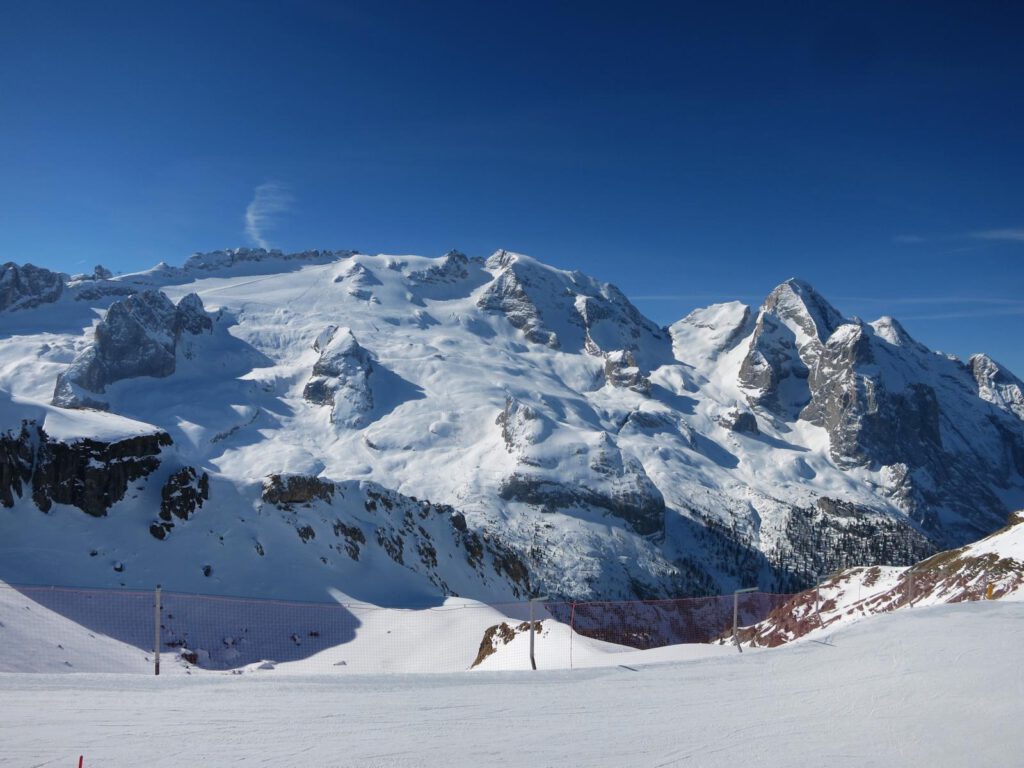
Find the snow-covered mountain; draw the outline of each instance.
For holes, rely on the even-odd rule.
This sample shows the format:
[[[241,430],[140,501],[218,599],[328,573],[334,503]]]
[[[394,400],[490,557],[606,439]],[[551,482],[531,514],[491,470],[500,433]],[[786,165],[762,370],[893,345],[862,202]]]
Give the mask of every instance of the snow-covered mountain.
[[[735,302],[699,309],[666,329],[647,320],[616,287],[503,250],[483,261],[453,251],[440,258],[315,251],[300,253],[241,249],[194,255],[183,264],[115,277],[102,268],[73,278],[29,265],[0,266],[0,537],[0,577],[9,581],[125,586],[321,599],[330,587],[379,605],[430,604],[446,593],[497,601],[541,593],[578,599],[678,596],[752,585],[783,591],[807,585],[816,574],[855,564],[903,565],[993,532],[1024,502],[1024,408],[1019,380],[986,356],[964,362],[927,350],[890,317],[870,323],[845,318],[807,283],[788,279],[757,310]]]

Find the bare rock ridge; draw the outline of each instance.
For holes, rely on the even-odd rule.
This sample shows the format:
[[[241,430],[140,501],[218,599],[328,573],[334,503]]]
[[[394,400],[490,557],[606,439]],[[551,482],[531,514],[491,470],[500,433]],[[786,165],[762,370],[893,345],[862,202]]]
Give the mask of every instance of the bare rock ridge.
[[[96,326],[93,344],[80,354],[66,371],[58,376],[52,404],[68,408],[107,408],[107,403],[93,396],[104,394],[107,386],[119,380],[143,376],[166,377],[175,372],[177,347],[182,334],[200,334],[211,330],[212,322],[205,312],[200,298],[194,294],[186,295],[176,307],[161,291],[146,291],[112,303],[103,320]]]

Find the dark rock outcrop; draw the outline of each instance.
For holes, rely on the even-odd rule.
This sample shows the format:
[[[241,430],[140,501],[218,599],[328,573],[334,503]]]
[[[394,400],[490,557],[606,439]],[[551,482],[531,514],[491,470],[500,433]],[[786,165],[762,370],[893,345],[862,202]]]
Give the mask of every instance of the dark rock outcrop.
[[[38,428],[33,423],[23,423],[18,433],[9,432],[0,435],[0,504],[8,508],[14,505],[16,496],[20,498],[31,481],[36,451],[40,437]]]
[[[315,500],[330,502],[335,492],[335,484],[331,481],[305,475],[292,475],[272,474],[264,480],[262,495],[263,500],[269,503],[281,506],[310,503]]]
[[[65,276],[59,273],[30,264],[18,265],[11,261],[0,265],[0,311],[7,311],[32,308],[40,305],[57,301],[63,293]]]
[[[0,503],[9,508],[30,489],[33,501],[41,511],[49,511],[54,503],[68,504],[96,517],[105,516],[110,507],[123,498],[130,483],[150,474],[160,466],[159,454],[162,448],[171,444],[171,437],[163,432],[133,436],[109,442],[85,438],[70,442],[53,441],[36,423],[25,423],[18,434],[8,433],[0,437]]]
[[[161,501],[159,515],[160,522],[152,524],[149,531],[158,539],[164,539],[174,527],[174,519],[188,521],[209,497],[209,478],[206,472],[199,473],[194,467],[186,466],[169,476],[161,489]]]

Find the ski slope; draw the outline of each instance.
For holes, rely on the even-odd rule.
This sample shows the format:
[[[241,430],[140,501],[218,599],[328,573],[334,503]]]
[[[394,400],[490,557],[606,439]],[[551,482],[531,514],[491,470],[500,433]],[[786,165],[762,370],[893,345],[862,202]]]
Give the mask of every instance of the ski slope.
[[[132,675],[0,675],[0,766],[73,765],[81,753],[87,766],[275,765],[362,766],[652,766],[907,766],[1015,765],[1024,751],[1024,734],[1018,726],[1024,690],[1018,638],[1024,619],[1024,603],[994,601],[929,607],[872,617],[815,641],[804,640],[776,649],[672,663],[571,671],[477,672],[440,675],[288,675],[280,668],[257,674],[147,677]]]

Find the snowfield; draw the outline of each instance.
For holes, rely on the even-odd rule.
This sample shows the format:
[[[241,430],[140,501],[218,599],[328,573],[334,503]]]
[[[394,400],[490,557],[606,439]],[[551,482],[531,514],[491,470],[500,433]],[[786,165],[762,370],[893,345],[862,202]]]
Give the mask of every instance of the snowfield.
[[[1024,701],[1024,670],[1019,663],[1019,635],[1024,623],[1024,603],[996,601],[919,608],[868,618],[816,640],[806,639],[781,648],[686,661],[571,671],[480,672],[428,675],[291,675],[278,668],[244,675],[210,673],[194,676],[0,674],[0,766],[73,765],[81,753],[87,766],[277,765],[330,766],[653,766],[912,766],[1015,765],[1024,749],[1018,714]]]

